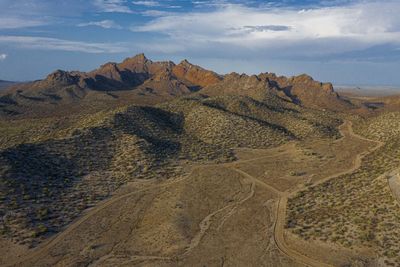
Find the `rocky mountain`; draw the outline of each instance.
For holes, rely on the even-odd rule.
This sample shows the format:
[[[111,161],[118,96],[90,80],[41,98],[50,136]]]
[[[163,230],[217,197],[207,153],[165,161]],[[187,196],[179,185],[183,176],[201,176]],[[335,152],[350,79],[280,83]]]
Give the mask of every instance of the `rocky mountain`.
[[[288,78],[283,76],[279,77],[272,73],[264,73],[257,75],[251,75],[232,73],[225,76],[221,82],[206,87],[199,92],[209,96],[226,95],[237,95],[248,96],[261,101],[267,100],[272,95],[277,96],[285,100],[310,108],[337,110],[350,109],[352,105],[343,99],[335,92],[331,83],[323,83],[313,80],[313,78],[305,74]]]
[[[238,152],[259,154],[258,159],[270,158],[270,150],[290,143],[299,145],[298,149],[293,145],[288,151],[276,152],[284,160],[280,164],[295,162],[296,166],[302,165],[303,154],[300,145],[313,144],[315,140],[331,142],[341,136],[338,127],[342,122],[338,109],[352,107],[334,92],[331,85],[320,83],[305,75],[289,78],[267,73],[252,76],[234,73],[223,76],[189,63],[186,59],[178,64],[171,62],[153,62],[141,54],[118,63],[108,63],[91,72],[79,72],[55,71],[42,80],[13,86],[0,95],[0,213],[0,240],[11,240],[12,244],[35,246],[62,230],[89,208],[118,193],[127,184],[150,182],[161,183],[184,175],[194,166],[204,165],[206,169],[213,165],[232,162],[239,159]],[[307,150],[303,158],[324,158]],[[297,177],[297,172],[281,183],[287,184]],[[196,186],[192,189],[208,193],[210,189]],[[296,160],[286,160],[289,153],[295,153]],[[188,222],[194,226],[201,225],[189,217]],[[212,188],[218,188],[214,182],[220,180],[212,176]],[[239,181],[237,185],[241,188],[250,184]],[[189,191],[187,199],[194,199]],[[224,197],[230,204],[232,197]],[[199,203],[203,203],[203,197],[199,197]],[[204,179],[198,179],[200,185]],[[233,197],[238,194],[233,190]]]
[[[237,266],[323,266],[326,262],[333,266],[399,266],[399,208],[391,182],[397,175],[400,140],[399,112],[377,112],[360,100],[342,97],[334,91],[332,84],[319,82],[307,75],[288,77],[267,73],[252,75],[234,73],[220,75],[187,62],[153,62],[141,54],[118,63],[107,63],[90,72],[67,71],[57,70],[42,80],[14,85],[0,93],[0,255],[0,266]],[[384,111],[399,110],[399,98],[368,99],[376,105],[383,102]],[[368,116],[359,112],[363,104]]]
[[[38,113],[54,112],[54,107],[62,111],[66,104],[69,110],[74,109],[80,110],[81,106],[98,106],[98,110],[106,106],[132,104],[155,104],[179,96],[189,94],[200,89],[204,86],[216,83],[223,79],[220,75],[191,64],[186,60],[177,65],[172,62],[154,62],[146,58],[142,53],[119,63],[107,63],[90,72],[66,71],[58,70],[48,75],[45,79],[18,85],[12,87],[0,96],[0,110],[5,114],[13,114],[30,113],[34,110]]]
[[[146,58],[144,54],[139,54],[120,63],[107,63],[90,72],[68,71],[58,70],[48,75],[45,79],[28,83],[18,84],[0,94],[0,112],[3,116],[16,115],[40,116],[45,115],[61,115],[65,113],[78,112],[84,110],[97,112],[105,107],[115,107],[133,104],[146,105],[152,105],[183,96],[193,94],[199,94],[209,96],[224,96],[228,95],[247,96],[259,101],[266,101],[274,96],[283,101],[288,101],[305,107],[318,109],[341,110],[351,108],[351,104],[340,97],[333,89],[332,84],[315,81],[308,75],[302,75],[288,78],[270,73],[264,73],[257,75],[250,75],[233,73],[223,76],[190,63],[186,59],[177,64],[170,61],[160,62],[154,62]]]
[[[184,60],[177,65],[173,67],[173,73],[175,76],[188,81],[195,85],[202,87],[209,86],[217,83],[221,81],[222,77],[213,72],[194,65],[187,61],[188,60]]]

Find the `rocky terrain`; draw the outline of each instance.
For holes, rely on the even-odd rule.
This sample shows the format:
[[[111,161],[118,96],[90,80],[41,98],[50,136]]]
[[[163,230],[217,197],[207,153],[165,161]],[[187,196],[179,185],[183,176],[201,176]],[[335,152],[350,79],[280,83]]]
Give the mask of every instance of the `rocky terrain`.
[[[106,106],[118,106],[135,103],[140,104],[154,104],[197,91],[203,87],[218,82],[223,78],[215,73],[201,68],[184,61],[177,65],[172,62],[153,62],[142,54],[127,59],[120,63],[108,63],[95,70],[86,73],[75,71],[70,72],[58,70],[50,74],[43,80],[18,85],[11,88],[0,97],[0,111],[5,115],[50,115],[56,112],[65,113],[76,109],[79,113],[82,108],[96,110],[101,110]]]
[[[341,98],[333,89],[332,84],[315,81],[309,76],[305,74],[289,78],[281,76],[279,77],[272,73],[263,73],[259,75],[255,75],[249,76],[244,74],[240,75],[236,73],[232,73],[225,76],[223,81],[207,87],[201,90],[201,92],[210,95],[242,95],[249,96],[257,100],[262,101],[267,100],[269,95],[274,95],[286,100],[306,107],[319,109],[340,110],[350,109],[352,107],[351,103]]]
[[[3,116],[50,116],[55,114],[59,115],[75,111],[79,113],[84,109],[90,111],[99,111],[106,107],[133,104],[147,105],[160,103],[181,96],[197,93],[211,96],[224,95],[241,95],[251,97],[259,101],[263,101],[273,95],[281,99],[310,108],[337,110],[352,108],[351,104],[338,96],[334,91],[331,84],[314,81],[311,77],[304,75],[289,78],[277,76],[271,73],[250,76],[233,73],[223,76],[190,63],[184,60],[178,64],[171,62],[153,62],[142,54],[127,59],[120,63],[108,63],[95,70],[86,73],[75,71],[69,72],[58,70],[50,74],[43,80],[16,85],[0,94],[0,111]]]
[[[247,261],[253,266],[360,266],[399,265],[397,239],[389,237],[397,233],[398,204],[391,194],[384,175],[398,167],[398,113],[385,111],[385,106],[373,107],[358,99],[340,96],[330,83],[321,83],[306,75],[284,77],[269,73],[250,75],[233,73],[221,75],[184,60],[178,64],[171,62],[153,62],[141,54],[117,63],[108,63],[91,72],[55,71],[42,80],[14,85],[0,93],[0,251],[5,257],[0,260],[0,265],[33,266],[97,265],[102,266],[199,266],[242,265]]]

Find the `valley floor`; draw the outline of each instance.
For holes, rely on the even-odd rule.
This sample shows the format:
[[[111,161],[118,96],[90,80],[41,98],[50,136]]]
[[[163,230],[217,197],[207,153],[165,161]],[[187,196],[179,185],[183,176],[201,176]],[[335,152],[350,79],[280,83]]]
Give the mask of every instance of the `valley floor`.
[[[362,137],[353,133],[351,122],[347,121],[339,128],[343,137],[335,141],[322,140],[306,142],[291,142],[273,149],[236,149],[237,162],[186,166],[186,174],[181,177],[162,181],[152,180],[133,182],[115,192],[111,198],[98,204],[68,226],[65,230],[34,249],[29,250],[21,246],[17,248],[4,240],[0,242],[1,265],[10,266],[336,266],[351,265],[361,261],[373,263],[374,254],[366,248],[345,249],[332,243],[324,243],[311,240],[305,241],[285,230],[287,199],[304,189],[353,171],[360,167],[362,157],[378,148],[383,144]],[[398,194],[398,181],[394,181],[394,193]]]

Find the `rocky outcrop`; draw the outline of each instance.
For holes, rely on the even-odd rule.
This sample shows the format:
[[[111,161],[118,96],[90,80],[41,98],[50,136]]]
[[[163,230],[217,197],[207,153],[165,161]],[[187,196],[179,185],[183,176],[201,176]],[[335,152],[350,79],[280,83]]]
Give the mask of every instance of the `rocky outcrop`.
[[[181,79],[184,79],[196,85],[196,84],[202,87],[210,86],[219,82],[222,80],[222,77],[214,72],[204,69],[196,65],[191,64],[186,60],[184,60],[177,65],[173,67],[173,72],[175,76]]]
[[[87,73],[79,72],[70,72],[58,70],[48,76],[43,80],[32,84],[31,88],[38,90],[50,87],[59,88],[76,85],[84,89],[102,91],[131,90],[151,80],[154,87],[152,91],[162,91],[166,81],[179,81],[179,84],[185,85],[190,92],[192,88],[201,88],[219,82],[222,78],[217,74],[192,64],[185,60],[176,66],[172,61],[158,62],[154,62],[146,58],[144,54],[140,54],[126,59],[121,63],[108,62],[97,69]],[[161,82],[158,87],[155,82]]]
[[[153,62],[143,54],[139,54],[120,63],[109,62],[90,72],[66,71],[58,70],[52,73],[42,80],[29,83],[18,84],[1,93],[0,97],[3,96],[15,103],[10,110],[10,105],[4,103],[0,108],[8,114],[13,114],[21,110],[14,110],[17,106],[29,111],[35,110],[37,105],[41,105],[45,111],[59,104],[68,104],[73,102],[78,104],[82,101],[86,101],[86,105],[93,103],[97,106],[118,102],[116,105],[137,104],[156,104],[177,97],[197,92],[204,95],[215,96],[225,95],[242,96],[247,96],[259,101],[273,101],[278,98],[311,108],[339,110],[349,108],[350,104],[340,98],[333,88],[332,84],[319,82],[306,75],[291,77],[278,76],[272,73],[264,73],[257,75],[250,75],[234,73],[223,76],[184,60],[177,65],[171,61]]]

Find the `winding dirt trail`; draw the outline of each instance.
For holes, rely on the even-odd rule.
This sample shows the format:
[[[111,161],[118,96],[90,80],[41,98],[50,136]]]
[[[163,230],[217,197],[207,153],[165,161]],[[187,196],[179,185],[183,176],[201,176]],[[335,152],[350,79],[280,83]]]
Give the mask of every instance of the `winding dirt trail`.
[[[194,166],[191,172],[187,175],[178,179],[168,181],[136,191],[130,192],[120,196],[112,198],[98,205],[72,224],[68,226],[65,231],[61,232],[45,244],[41,246],[16,262],[7,266],[18,266],[24,263],[33,262],[47,253],[61,242],[70,234],[85,222],[104,209],[135,194],[158,188],[164,188],[189,179],[195,169],[210,166],[223,166],[233,170],[238,173],[251,184],[249,195],[236,202],[223,207],[206,216],[200,223],[199,227],[199,231],[192,240],[188,248],[181,257],[190,253],[193,249],[197,247],[210,227],[216,215],[226,210],[231,209],[223,218],[219,225],[216,229],[219,230],[227,219],[234,213],[236,208],[254,196],[256,186],[259,186],[277,195],[277,203],[275,220],[273,228],[273,236],[276,246],[283,255],[302,265],[309,266],[322,267],[331,266],[301,253],[288,246],[285,241],[284,234],[284,229],[286,217],[287,201],[290,196],[304,189],[296,188],[285,191],[281,191],[270,185],[243,171],[236,167],[238,163],[255,161],[259,159],[267,158],[272,156],[269,155],[250,159],[236,161],[236,162],[221,164],[214,164],[199,166]],[[339,128],[342,137],[334,142],[339,141],[350,136],[358,139],[376,143],[375,147],[366,152],[361,153],[357,155],[350,169],[335,174],[327,177],[313,184],[316,185],[345,174],[353,172],[361,166],[363,157],[381,147],[384,143],[379,141],[371,140],[354,133],[352,127],[351,121],[345,121]],[[164,260],[168,260],[168,257],[145,256],[135,256],[134,259]]]
[[[189,179],[194,171],[198,168],[201,168],[205,166],[197,166],[192,169],[190,173],[183,177],[156,185],[121,195],[117,197],[113,197],[101,203],[100,203],[86,214],[68,226],[64,231],[59,233],[42,246],[38,247],[37,249],[32,251],[24,257],[19,259],[16,261],[5,266],[7,267],[18,266],[24,263],[29,263],[41,257],[50,251],[50,249],[54,247],[71,233],[84,223],[104,209],[116,203],[136,194],[158,188],[165,188],[183,181]],[[235,203],[230,204],[221,208],[206,216],[201,222],[199,226],[200,230],[192,240],[187,250],[181,257],[190,253],[194,248],[198,246],[202,238],[211,225],[213,217],[219,213],[227,209],[239,206],[249,199],[254,196],[255,190],[255,184],[256,182],[253,177],[248,175],[244,178],[251,183],[249,195]],[[135,256],[134,259],[163,260],[171,260],[167,257],[145,256]],[[218,166],[224,165],[222,163]],[[235,169],[233,170],[237,171],[239,170]]]
[[[279,196],[282,195],[282,192],[271,186],[263,182],[247,173],[237,168],[233,167],[231,167],[231,169],[239,173],[250,180],[275,193]]]
[[[325,267],[330,267],[333,265],[326,264],[314,259],[302,254],[298,251],[294,250],[287,246],[284,237],[284,230],[286,211],[287,203],[288,199],[287,196],[282,196],[278,201],[276,213],[276,220],[274,226],[274,240],[278,248],[282,253],[296,262],[306,266]]]
[[[280,191],[273,187],[265,183],[245,172],[239,169],[232,167],[232,169],[238,172],[255,183],[275,193],[279,196],[278,203],[276,210],[276,219],[274,223],[274,240],[277,247],[281,253],[290,258],[296,262],[306,266],[325,267],[331,267],[331,265],[326,264],[319,261],[306,256],[288,247],[285,242],[284,235],[284,229],[286,213],[286,209],[289,193]]]
[[[326,177],[314,183],[313,182],[313,186],[321,184],[327,181],[332,179],[355,171],[361,167],[362,161],[364,157],[378,149],[384,145],[384,142],[383,142],[376,140],[368,139],[359,135],[353,132],[352,123],[351,121],[346,121],[341,125],[340,130],[341,135],[342,133],[342,139],[346,138],[346,135],[359,139],[365,141],[376,143],[376,146],[366,152],[364,152],[357,154],[350,169],[342,171]],[[290,191],[291,195],[296,193],[302,190]],[[346,130],[348,130],[348,133],[346,134]],[[343,129],[345,127],[348,129]]]
[[[305,189],[298,189],[290,191],[282,192],[283,193],[282,197],[278,200],[278,204],[276,216],[276,220],[274,228],[274,239],[277,246],[280,251],[287,256],[293,260],[297,262],[306,266],[319,267],[327,267],[332,265],[327,264],[300,253],[297,251],[291,248],[286,244],[284,236],[284,229],[286,217],[287,203],[289,197]],[[337,173],[320,180],[312,185],[314,186],[317,185],[345,174],[351,173],[360,168],[362,162],[362,158],[383,146],[385,143],[375,140],[371,140],[354,133],[351,121],[345,121],[340,127],[339,129],[342,136],[340,139],[336,140],[336,142],[347,137],[353,137],[362,140],[371,142],[376,143],[376,146],[367,152],[363,152],[357,155],[355,159],[351,168],[347,170]],[[346,134],[346,130],[348,131]]]
[[[255,190],[255,182],[251,180],[251,184],[250,191],[249,195],[244,198],[237,203],[234,203],[223,207],[211,213],[202,220],[199,226],[200,230],[192,240],[188,248],[184,254],[182,256],[189,254],[192,250],[198,246],[201,240],[210,226],[212,222],[213,217],[219,213],[229,208],[243,204],[246,201],[254,196]]]

